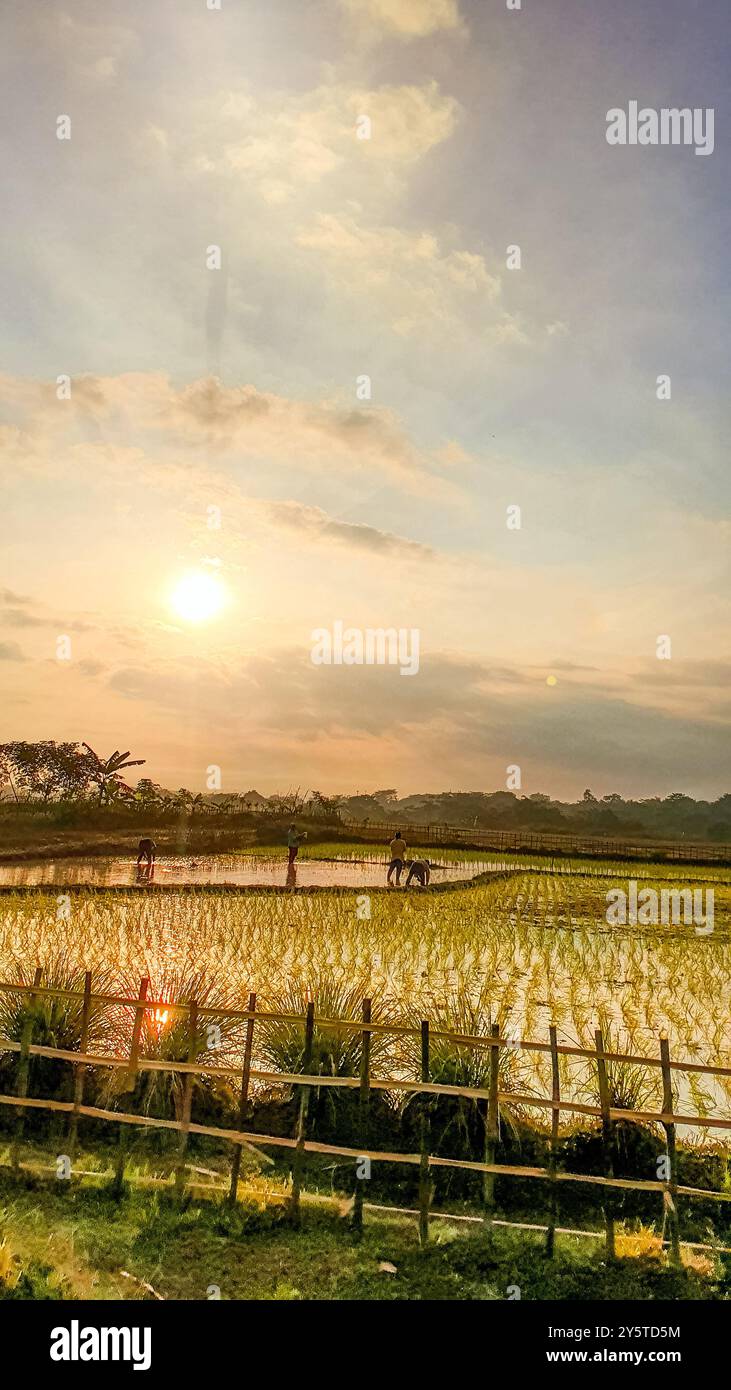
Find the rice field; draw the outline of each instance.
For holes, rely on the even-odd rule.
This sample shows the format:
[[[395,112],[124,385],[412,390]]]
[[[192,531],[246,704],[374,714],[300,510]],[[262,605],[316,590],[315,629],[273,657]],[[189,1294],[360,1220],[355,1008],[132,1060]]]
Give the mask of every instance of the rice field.
[[[48,885],[63,886],[130,886],[154,881],[157,886],[233,885],[240,887],[306,887],[359,889],[385,886],[387,861],[376,856],[337,858],[304,857],[290,868],[279,850],[264,853],[158,856],[151,875],[144,866],[140,871],[133,856],[80,856],[0,864],[0,887]],[[466,859],[435,863],[433,870],[434,882],[447,883],[468,879],[491,868],[490,862]]]
[[[35,964],[97,970],[129,990],[143,973],[150,976],[152,997],[180,998],[181,981],[206,978],[222,1005],[244,1008],[249,991],[256,991],[261,1009],[313,998],[319,1012],[332,1014],[334,999],[355,1017],[362,997],[372,997],[386,1018],[411,1022],[419,1016],[458,1031],[486,1034],[494,1021],[517,1037],[542,1041],[555,1022],[560,1041],[592,1047],[598,1023],[613,1047],[657,1057],[660,1033],[666,1032],[674,1058],[728,1066],[731,1047],[731,884],[721,871],[631,865],[615,866],[613,875],[582,860],[548,869],[523,863],[521,870],[445,894],[422,892],[234,894],[188,891],[147,895],[121,890],[109,895],[81,891],[60,904],[51,892],[8,893],[0,899],[0,979],[31,978]],[[714,883],[715,921],[712,933],[700,936],[691,925],[609,926],[606,919],[606,893],[634,878],[640,885]],[[700,1113],[731,1114],[730,1080],[682,1074],[681,1098]],[[550,1093],[547,1056],[520,1053],[520,1087]],[[565,1083],[578,1097],[592,1086],[590,1063],[565,1062]],[[648,1101],[657,1096],[659,1073],[648,1072]],[[357,845],[345,852],[362,859],[368,847]]]

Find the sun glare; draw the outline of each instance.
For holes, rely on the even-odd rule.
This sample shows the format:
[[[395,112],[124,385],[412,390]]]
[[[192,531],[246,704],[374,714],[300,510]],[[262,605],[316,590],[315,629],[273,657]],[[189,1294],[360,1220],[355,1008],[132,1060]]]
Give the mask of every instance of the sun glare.
[[[202,571],[191,571],[182,576],[174,588],[171,597],[171,604],[178,616],[189,622],[198,623],[214,617],[222,608],[225,600],[225,593],[221,582],[215,575]]]

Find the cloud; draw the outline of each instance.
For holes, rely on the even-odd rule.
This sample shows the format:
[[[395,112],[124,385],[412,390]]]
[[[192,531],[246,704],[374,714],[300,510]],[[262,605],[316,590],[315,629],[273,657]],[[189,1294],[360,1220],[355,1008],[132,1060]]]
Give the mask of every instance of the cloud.
[[[296,233],[297,245],[317,253],[327,263],[342,296],[378,306],[379,314],[387,316],[390,328],[400,335],[454,333],[472,329],[493,341],[522,340],[524,336],[515,319],[495,306],[501,292],[501,279],[489,271],[482,254],[446,247],[430,232],[415,233],[388,226],[366,227],[351,217],[322,213],[312,224]]]
[[[1,625],[27,628],[30,627],[43,627],[47,625],[47,621],[23,609],[6,607],[0,613],[0,621]]]
[[[117,75],[120,64],[134,53],[136,46],[136,36],[131,27],[113,23],[111,15],[95,13],[93,7],[88,12],[92,21],[86,22],[70,13],[71,6],[58,7],[39,11],[30,6],[25,8],[19,21],[19,32],[24,33],[30,54],[38,61],[38,54],[44,52],[52,56],[57,64],[62,62],[67,82],[75,76],[93,88],[113,82]]]
[[[93,625],[83,620],[46,616],[37,611],[43,607],[33,599],[16,595],[11,590],[0,590],[0,626],[23,628],[39,628],[52,629],[59,633],[63,631],[82,632],[92,630]]]
[[[708,661],[686,660],[658,661],[656,658],[654,662],[648,662],[642,670],[642,678],[645,684],[693,688],[700,687],[704,689],[712,688],[729,689],[731,685],[731,661],[727,660]]]
[[[0,642],[0,660],[7,661],[23,661],[26,659],[22,650],[18,644],[14,642]]]
[[[432,560],[436,554],[432,548],[394,534],[360,523],[344,522],[333,518],[320,509],[295,502],[260,503],[260,512],[267,516],[280,528],[290,528],[301,536],[342,544],[353,549],[404,560]]]
[[[4,588],[0,590],[0,603],[16,607],[22,605],[27,605],[33,602],[28,596],[20,595],[9,589]]]
[[[199,381],[171,395],[160,424],[180,428],[188,439],[195,431],[218,447],[235,447],[256,454],[289,461],[296,457],[297,465],[321,463],[325,459],[331,468],[334,454],[341,464],[372,467],[397,475],[422,471],[417,453],[391,412],[379,408],[365,409],[328,403],[296,401],[249,386],[227,387],[213,378]]]
[[[418,676],[404,680],[395,667],[314,667],[305,647],[250,654],[226,667],[208,662],[161,662],[118,669],[109,680],[110,689],[125,697],[177,715],[185,712],[191,746],[207,749],[219,742],[226,748],[227,776],[232,787],[252,767],[269,778],[285,766],[284,780],[302,767],[318,767],[318,783],[335,790],[383,776],[384,766],[392,772],[390,781],[435,790],[443,786],[501,785],[509,764],[521,765],[525,790],[590,781],[616,789],[618,768],[625,770],[620,789],[627,793],[713,785],[718,795],[731,771],[725,729],[696,723],[695,718],[637,707],[615,695],[579,682],[550,691],[530,668],[499,668],[481,660],[424,652]],[[241,710],[246,709],[246,738],[241,737]]]
[[[41,470],[58,451],[61,441],[83,447],[89,439],[108,445],[112,464],[115,441],[127,446],[130,435],[148,439],[157,452],[164,437],[177,451],[177,463],[163,457],[157,463],[160,474],[167,467],[179,468],[180,449],[188,453],[200,473],[200,444],[222,455],[228,451],[290,469],[349,473],[355,470],[378,473],[410,490],[443,489],[431,466],[440,467],[437,457],[427,460],[415,446],[394,413],[379,406],[289,398],[251,385],[227,386],[215,377],[201,378],[177,388],[165,373],[124,373],[114,377],[81,376],[73,379],[71,400],[59,403],[51,384],[7,377],[0,379],[5,398],[22,416],[22,432],[30,445],[20,458],[13,441],[10,445],[14,471]],[[128,447],[122,467],[134,467],[133,451]]]
[[[461,26],[458,0],[340,0],[340,4],[348,15],[378,30],[406,38],[426,37],[442,30],[458,30]]]
[[[454,133],[460,108],[454,97],[442,95],[436,80],[420,85],[389,85],[373,88],[335,82],[298,94],[273,93],[264,98],[247,91],[231,91],[199,106],[190,130],[151,128],[148,133],[157,159],[172,161],[194,176],[223,175],[239,182],[245,177],[247,192],[255,191],[268,205],[280,204],[336,177],[339,196],[362,195],[364,177],[374,186],[389,187],[394,176],[408,169]],[[367,116],[371,127],[368,138],[363,138],[358,125],[360,117]]]
[[[438,563],[437,552],[430,546],[386,528],[349,518],[360,492],[367,499],[384,487],[427,498],[457,496],[456,484],[439,476],[440,458],[424,460],[389,411],[290,400],[249,387],[227,387],[210,378],[176,388],[164,374],[133,373],[114,378],[81,377],[73,380],[71,400],[60,403],[49,384],[5,378],[5,398],[22,414],[24,430],[32,445],[13,469],[17,487],[23,487],[22,475],[64,492],[69,478],[83,480],[88,506],[102,505],[107,518],[118,516],[120,528],[127,528],[140,495],[156,508],[163,506],[166,532],[186,536],[191,560],[199,563],[198,550],[213,545],[230,575],[256,564],[258,571],[267,568],[267,555],[299,553],[326,566],[334,549],[353,562],[364,584],[372,574],[382,583],[394,567]],[[71,605],[63,619],[48,608],[5,589],[0,607],[0,626],[68,632],[88,632],[93,625]],[[335,481],[348,515],[295,498],[257,496],[262,486],[270,492],[273,471],[279,469],[284,486],[301,490],[306,473],[319,474],[328,493]],[[109,641],[123,641],[103,621],[103,608],[90,616],[97,631],[105,628]],[[249,459],[256,471],[245,488],[238,482],[242,461]],[[211,503],[220,508],[223,529],[211,532],[208,523]],[[128,444],[130,434],[144,441],[144,448]]]

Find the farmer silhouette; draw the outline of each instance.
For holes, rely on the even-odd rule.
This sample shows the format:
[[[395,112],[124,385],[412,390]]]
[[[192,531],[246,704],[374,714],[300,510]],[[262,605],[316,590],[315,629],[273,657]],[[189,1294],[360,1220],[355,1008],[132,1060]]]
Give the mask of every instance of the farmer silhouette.
[[[288,858],[288,864],[293,865],[296,859],[300,845],[307,837],[307,832],[298,832],[294,823],[292,823],[289,828],[287,836]]]
[[[406,882],[406,888],[411,884],[413,878],[422,886],[427,886],[430,879],[430,866],[428,861],[424,859],[417,859],[415,860],[407,860],[406,865],[409,870]]]
[[[401,874],[404,865],[407,848],[400,831],[397,831],[394,838],[389,845],[391,857],[387,874],[387,883],[390,884],[392,880],[392,875],[395,871],[395,883],[399,887]]]

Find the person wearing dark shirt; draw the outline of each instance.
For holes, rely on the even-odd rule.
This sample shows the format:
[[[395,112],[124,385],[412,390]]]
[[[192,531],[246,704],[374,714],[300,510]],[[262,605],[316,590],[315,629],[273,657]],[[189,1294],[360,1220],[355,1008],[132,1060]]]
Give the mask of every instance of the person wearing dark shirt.
[[[416,879],[421,886],[427,886],[430,880],[430,866],[427,860],[421,859],[415,860],[407,860],[406,864],[409,870],[408,876],[406,882],[406,888],[411,883],[412,879]]]

